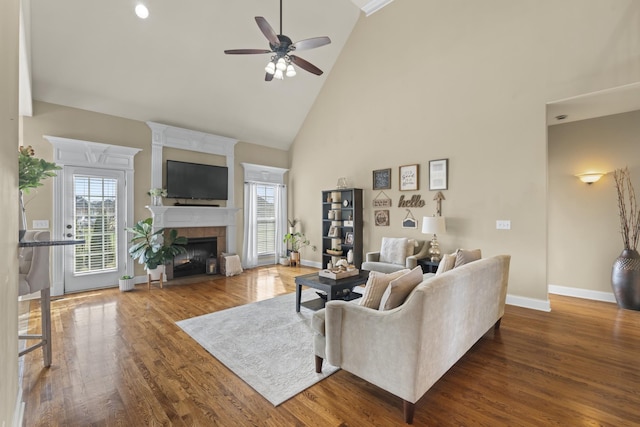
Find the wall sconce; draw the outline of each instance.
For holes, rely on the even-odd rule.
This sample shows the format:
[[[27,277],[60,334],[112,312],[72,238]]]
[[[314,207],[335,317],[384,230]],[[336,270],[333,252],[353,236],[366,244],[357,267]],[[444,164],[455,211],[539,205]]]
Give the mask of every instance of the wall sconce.
[[[587,184],[590,185],[598,181],[601,177],[605,175],[604,173],[586,173],[582,174],[576,175],[582,182]]]

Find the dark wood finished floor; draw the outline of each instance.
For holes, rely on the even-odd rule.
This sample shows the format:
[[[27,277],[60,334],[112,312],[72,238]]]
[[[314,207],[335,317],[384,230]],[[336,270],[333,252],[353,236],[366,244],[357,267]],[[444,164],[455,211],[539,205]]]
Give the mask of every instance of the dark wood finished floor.
[[[168,286],[148,292],[145,285],[137,285],[134,292],[120,293],[117,288],[67,296],[52,303],[53,343],[53,366],[43,369],[40,350],[25,356],[24,394],[26,426],[351,426],[402,426],[402,400],[341,370],[276,408],[245,384],[175,325],[175,321],[295,291],[294,276],[316,271],[305,267],[277,267],[255,269],[235,278],[199,277],[194,283]],[[586,425],[623,426],[640,424],[640,313],[618,309],[614,304],[551,296],[553,312],[548,313],[508,306],[498,333],[491,330],[416,404],[415,426],[581,426]],[[38,330],[37,302],[32,302],[31,329]]]

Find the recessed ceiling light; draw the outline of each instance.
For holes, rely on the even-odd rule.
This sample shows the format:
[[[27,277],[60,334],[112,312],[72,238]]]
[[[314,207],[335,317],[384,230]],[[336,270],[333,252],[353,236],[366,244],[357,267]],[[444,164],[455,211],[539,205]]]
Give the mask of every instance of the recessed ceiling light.
[[[142,19],[146,19],[149,15],[149,11],[147,7],[146,6],[142,4],[138,4],[135,8],[135,12],[138,17]]]
[[[562,114],[555,117],[558,120],[563,120],[567,118],[568,116],[566,114]]]

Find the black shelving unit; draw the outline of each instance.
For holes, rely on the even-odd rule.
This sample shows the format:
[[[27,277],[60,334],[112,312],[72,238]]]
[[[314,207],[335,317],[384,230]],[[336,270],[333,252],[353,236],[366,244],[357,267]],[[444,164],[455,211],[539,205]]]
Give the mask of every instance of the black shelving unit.
[[[363,261],[363,189],[349,188],[349,189],[322,190],[322,251],[323,269],[330,260],[335,264],[340,258],[346,258],[350,248],[353,252],[353,265],[359,269]],[[342,250],[342,254],[338,256],[327,253],[333,248]],[[350,234],[352,239],[348,240]],[[330,234],[331,230],[335,234]]]

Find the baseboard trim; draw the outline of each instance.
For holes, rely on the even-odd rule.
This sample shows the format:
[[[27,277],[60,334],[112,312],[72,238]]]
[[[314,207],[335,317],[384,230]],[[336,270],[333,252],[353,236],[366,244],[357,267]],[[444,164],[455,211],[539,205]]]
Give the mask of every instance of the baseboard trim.
[[[319,269],[323,268],[321,263],[308,260],[305,260],[301,259],[300,264],[304,266],[319,268]]]
[[[506,297],[506,304],[531,309],[542,311],[549,312],[551,311],[550,300],[541,300],[537,299],[518,296],[508,294]]]
[[[590,290],[554,285],[548,285],[548,293],[559,295],[579,298],[599,301],[616,303],[615,297],[612,292],[607,292]]]

